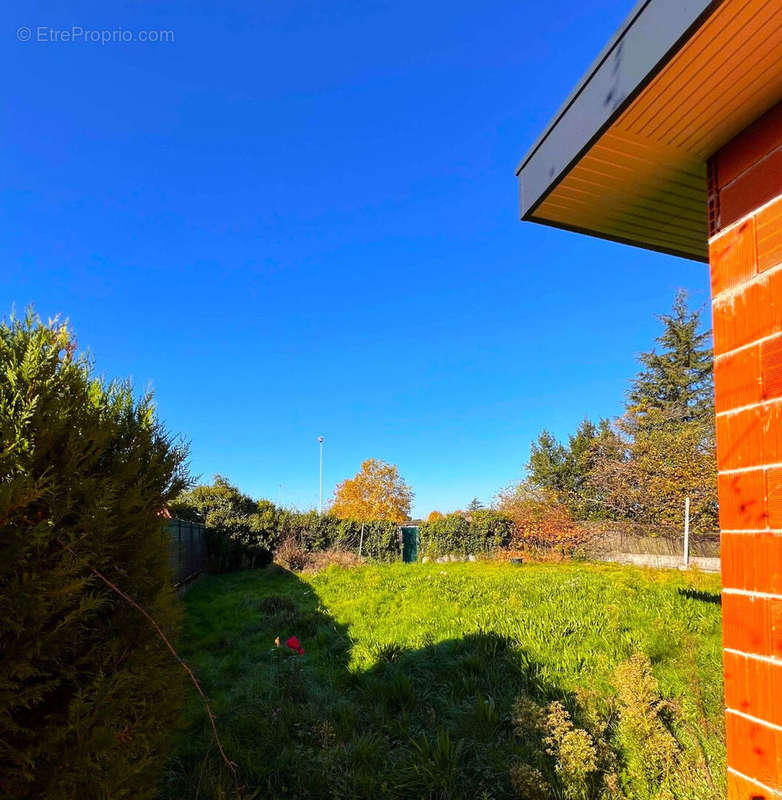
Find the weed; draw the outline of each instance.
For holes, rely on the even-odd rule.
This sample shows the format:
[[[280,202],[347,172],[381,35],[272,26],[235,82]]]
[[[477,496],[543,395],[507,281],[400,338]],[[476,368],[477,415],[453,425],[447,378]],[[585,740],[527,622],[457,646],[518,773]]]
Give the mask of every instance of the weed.
[[[511,765],[510,772],[510,778],[511,784],[519,800],[544,800],[551,796],[551,788],[539,769],[522,762]]]
[[[716,800],[724,795],[720,605],[700,599],[720,592],[717,577],[584,564],[512,566],[481,561],[443,565],[367,565],[294,574],[279,567],[203,578],[187,594],[181,654],[194,669],[212,703],[229,758],[239,764],[241,794],[217,757],[203,710],[193,698],[162,791],[167,798],[287,797],[318,800],[435,798],[567,800],[664,800]],[[303,657],[284,645],[293,634],[302,641]]]
[[[296,610],[296,604],[289,598],[284,596],[274,595],[262,598],[258,603],[258,607],[261,614],[268,617],[283,616],[291,619],[295,618]]]
[[[653,674],[648,656],[637,653],[616,668],[615,679],[620,708],[619,736],[627,766],[627,772],[631,784],[643,783],[648,790],[665,784],[676,770],[679,762],[680,746],[670,729],[674,715],[674,706],[668,701],[661,698],[657,682]]]
[[[547,706],[544,724],[545,734],[543,741],[546,746],[546,752],[555,760],[555,768],[563,787],[564,797],[570,800],[579,800],[590,796],[588,780],[598,768],[596,749],[592,737],[584,730],[575,726],[572,721],[569,713],[560,702],[554,701]]]

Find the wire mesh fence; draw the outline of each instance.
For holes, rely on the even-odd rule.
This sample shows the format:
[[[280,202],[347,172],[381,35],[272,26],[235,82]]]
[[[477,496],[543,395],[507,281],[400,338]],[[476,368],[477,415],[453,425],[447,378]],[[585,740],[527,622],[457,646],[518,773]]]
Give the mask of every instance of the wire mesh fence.
[[[683,531],[670,528],[605,522],[584,525],[589,529],[589,553],[596,557],[616,553],[657,555],[662,556],[684,556],[684,540]],[[691,557],[718,558],[720,554],[720,534],[716,532],[689,533],[689,553]]]
[[[169,562],[175,577],[175,584],[179,586],[189,581],[201,572],[206,566],[207,554],[205,532],[205,526],[201,523],[175,519],[170,519],[167,526],[169,538]]]

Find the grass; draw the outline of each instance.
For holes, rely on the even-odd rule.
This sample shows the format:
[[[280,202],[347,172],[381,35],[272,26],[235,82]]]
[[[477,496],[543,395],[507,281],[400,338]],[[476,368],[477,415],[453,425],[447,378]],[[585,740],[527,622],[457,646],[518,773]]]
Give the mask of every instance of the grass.
[[[202,706],[193,698],[168,771],[165,790],[168,797],[459,798],[718,798],[725,792],[719,582],[716,576],[583,564],[513,566],[480,562],[418,565],[370,565],[354,569],[331,568],[316,574],[296,574],[277,568],[202,579],[187,594],[182,656],[193,666],[213,704],[226,750],[239,767],[236,780],[218,761]],[[274,637],[298,636],[305,650],[303,657],[275,647]]]

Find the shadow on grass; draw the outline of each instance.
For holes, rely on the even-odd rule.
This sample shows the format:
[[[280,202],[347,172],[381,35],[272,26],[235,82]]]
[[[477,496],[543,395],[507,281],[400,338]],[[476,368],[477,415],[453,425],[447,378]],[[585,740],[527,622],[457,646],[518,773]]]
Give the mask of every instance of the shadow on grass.
[[[477,633],[408,650],[394,644],[377,648],[375,666],[364,672],[350,667],[351,641],[348,630],[325,611],[313,589],[292,573],[273,566],[263,572],[207,578],[189,592],[183,655],[196,670],[213,704],[225,748],[240,770],[236,782],[215,755],[210,728],[200,705],[193,701],[168,771],[165,793],[168,797],[430,798],[515,798],[508,776],[510,763],[520,760],[530,763],[541,758],[539,737],[528,735],[513,720],[513,701],[521,694],[541,705],[555,698],[577,712],[574,699],[566,695],[522,649],[495,633]],[[306,653],[300,657],[283,644],[293,634],[301,641]],[[276,635],[284,642],[280,649],[273,645]]]
[[[689,599],[693,599],[712,604],[721,605],[721,595],[718,593],[711,592],[689,588],[678,588],[678,594]]]

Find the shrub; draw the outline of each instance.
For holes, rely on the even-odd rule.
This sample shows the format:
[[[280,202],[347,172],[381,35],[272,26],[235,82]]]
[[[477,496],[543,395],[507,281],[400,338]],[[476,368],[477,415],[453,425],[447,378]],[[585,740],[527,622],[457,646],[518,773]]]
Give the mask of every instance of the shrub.
[[[564,797],[574,799],[589,796],[588,787],[588,779],[598,770],[597,753],[593,739],[587,731],[574,725],[568,712],[560,702],[553,701],[546,708],[545,730],[546,734],[543,740],[548,754],[554,758],[556,772],[562,784]]]
[[[513,533],[513,526],[511,518],[506,514],[500,511],[488,509],[483,509],[470,512],[470,531],[472,540],[473,552],[489,552],[501,548],[507,547],[511,540]]]
[[[421,556],[435,557],[447,554],[475,555],[488,553],[507,546],[512,536],[512,523],[508,516],[500,512],[492,510],[478,510],[470,514],[469,518],[459,513],[450,514],[441,519],[424,523],[419,528]]]
[[[206,530],[207,552],[210,570],[214,572],[226,572],[266,565],[271,562],[273,550],[280,539],[279,523],[280,511],[271,501],[262,500],[257,502],[240,491],[222,476],[216,475],[212,485],[201,485],[181,494],[171,506],[172,513],[179,517],[204,523]]]
[[[522,800],[543,800],[551,796],[551,788],[540,771],[536,768],[519,761],[511,766],[509,772],[510,781],[518,798]]]
[[[341,551],[358,554],[378,560],[387,561],[398,559],[400,551],[397,524],[391,521],[377,520],[363,523],[353,519],[341,519],[332,514],[320,515],[313,511],[303,513],[280,508],[266,500],[255,501],[217,474],[212,485],[201,485],[181,494],[170,506],[171,512],[182,519],[194,520],[205,523],[210,570],[214,572],[227,572],[267,565],[274,558],[279,563],[292,569],[302,569],[308,563],[307,554],[326,551]]]
[[[532,487],[528,484],[522,483],[502,493],[500,497],[500,509],[511,519],[513,527],[512,548],[529,552],[537,557],[555,555],[561,557],[570,557],[582,554],[593,536],[588,529],[575,524],[567,506],[559,500],[553,492]]]
[[[357,520],[344,519],[339,521],[331,546],[340,549],[353,551],[357,553],[361,544],[361,555],[382,561],[397,560],[400,554],[399,535],[399,526],[394,522],[383,520],[376,520],[364,523]]]
[[[74,339],[66,325],[42,324],[30,311],[24,319],[0,323],[0,654],[0,795],[18,798],[45,797],[50,800],[80,797],[151,798],[181,700],[181,670],[146,619],[91,572],[98,570],[146,609],[170,636],[176,632],[180,616],[167,563],[167,542],[161,510],[184,486],[185,447],[173,442],[156,420],[150,395],[135,400],[129,383],[106,383],[93,376],[92,363],[76,353]]]
[[[294,571],[298,571],[304,568],[307,560],[307,554],[301,547],[294,536],[288,536],[279,546],[275,554],[275,558],[276,562],[287,569]]]
[[[424,523],[419,526],[419,551],[421,556],[435,557],[452,553],[467,553],[470,523],[460,514],[448,514],[444,518]]]
[[[285,540],[293,536],[301,549],[309,553],[334,549],[358,553],[360,548],[362,556],[383,561],[389,561],[398,559],[400,552],[397,524],[391,521],[377,520],[363,523],[357,520],[347,519],[340,519],[332,515],[319,515],[315,512],[299,513],[283,511],[280,518],[280,539]]]

